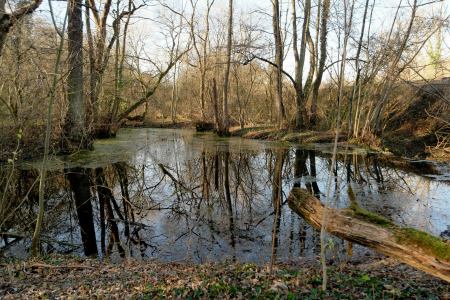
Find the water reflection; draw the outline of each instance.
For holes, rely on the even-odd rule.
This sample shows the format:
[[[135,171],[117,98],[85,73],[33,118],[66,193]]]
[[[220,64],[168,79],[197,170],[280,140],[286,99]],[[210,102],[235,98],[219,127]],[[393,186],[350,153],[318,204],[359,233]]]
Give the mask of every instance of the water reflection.
[[[41,251],[75,252],[86,255],[132,256],[141,258],[171,261],[184,259],[199,262],[229,259],[262,263],[270,260],[272,234],[277,206],[281,210],[275,226],[278,233],[274,247],[279,261],[300,260],[305,257],[313,257],[319,253],[319,234],[285,205],[287,196],[292,186],[305,188],[319,198],[323,198],[331,160],[330,145],[283,145],[275,143],[234,139],[220,139],[206,134],[198,135],[185,130],[127,130],[115,140],[99,141],[93,153],[73,158],[60,158],[52,162],[46,187],[45,216]],[[363,150],[352,149],[346,162],[341,148],[337,158],[332,196],[337,195],[337,209],[350,205],[345,192],[347,184],[351,183],[361,207],[390,218],[399,225],[419,228],[437,236],[447,229],[449,207],[448,165],[418,161],[408,162],[395,158],[374,155]],[[11,173],[11,168],[3,166],[1,186],[3,193],[0,214],[0,229],[2,233],[1,250],[7,255],[19,254],[26,256],[37,213],[38,194],[36,181],[38,174],[32,163],[22,165]],[[344,259],[346,242],[334,238],[336,254]],[[345,180],[338,189],[338,177],[343,172]],[[355,253],[364,254],[368,250],[355,246]]]

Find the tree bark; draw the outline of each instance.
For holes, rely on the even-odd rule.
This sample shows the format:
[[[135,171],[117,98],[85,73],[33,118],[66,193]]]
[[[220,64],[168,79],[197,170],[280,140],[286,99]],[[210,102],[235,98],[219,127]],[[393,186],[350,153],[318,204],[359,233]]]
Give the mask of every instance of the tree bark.
[[[307,34],[309,25],[311,2],[310,0],[306,0],[305,4],[304,15],[304,20],[302,32],[302,36],[300,50],[300,55],[298,54],[297,43],[297,30],[296,19],[295,0],[292,0],[292,11],[293,33],[293,46],[295,61],[295,78],[296,84],[295,88],[296,92],[296,102],[297,106],[296,119],[296,127],[300,128],[304,126],[303,114],[304,104],[305,100],[303,96],[302,84],[304,62],[305,60],[306,48]],[[312,64],[315,62],[309,62]]]
[[[280,130],[282,126],[283,113],[282,94],[282,71],[283,65],[282,67],[283,61],[283,49],[281,36],[280,21],[280,16],[279,1],[275,0],[273,2],[273,31],[275,42],[275,63],[278,67],[276,70],[276,80],[275,89],[277,110],[278,114],[277,115],[277,128]]]
[[[226,67],[224,76],[223,99],[223,134],[229,134],[229,127],[228,104],[228,82],[230,69],[231,55],[232,33],[232,14],[233,10],[232,6],[233,0],[229,0],[229,10],[228,27],[227,50],[227,55],[226,53],[227,58]]]
[[[319,65],[317,71],[317,76],[313,86],[313,93],[311,105],[311,110],[310,123],[314,126],[317,122],[317,106],[319,87],[320,87],[324,71],[326,58],[327,33],[327,24],[329,12],[330,0],[325,0],[323,4],[322,13],[321,23],[320,38],[320,56]]]
[[[81,0],[69,0],[68,35],[68,50],[69,54],[68,95],[69,107],[65,119],[64,131],[65,137],[64,143],[66,148],[73,150],[87,147],[87,138],[85,130],[84,109],[83,84],[83,29],[82,12],[81,8],[82,4]]]
[[[327,229],[328,233],[351,242],[357,243],[368,248],[372,249],[389,256],[435,276],[450,282],[450,246],[439,239],[417,230],[409,228],[401,228],[385,218],[370,213],[356,206],[352,206],[349,208],[340,210],[329,208]],[[312,226],[318,229],[322,227],[323,223],[322,218],[324,210],[324,205],[317,199],[308,193],[305,189],[293,188],[290,193],[287,199],[289,207],[308,222]]]
[[[365,8],[362,23],[362,27],[356,55],[355,68],[357,72],[357,77],[354,84],[351,96],[349,102],[348,124],[349,127],[348,132],[348,136],[349,140],[353,135],[353,131],[352,133],[353,127],[353,117],[352,119],[353,103],[354,96],[358,85],[360,76],[359,59],[363,39],[367,13],[368,8],[369,0],[366,0]]]
[[[214,123],[215,132],[218,133],[220,133],[220,128],[218,112],[218,107],[217,92],[216,81],[214,77],[213,80],[213,100],[212,98],[213,103],[213,107]]]

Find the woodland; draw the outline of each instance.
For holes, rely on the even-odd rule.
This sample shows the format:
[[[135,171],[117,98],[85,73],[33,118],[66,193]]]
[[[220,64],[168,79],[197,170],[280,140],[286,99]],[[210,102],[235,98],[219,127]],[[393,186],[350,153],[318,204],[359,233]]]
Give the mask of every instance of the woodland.
[[[19,144],[15,157],[28,157],[38,153],[33,149],[44,149],[47,121],[51,123],[48,150],[57,153],[71,153],[90,147],[95,139],[114,136],[120,127],[131,120],[150,126],[190,122],[210,124],[221,135],[228,134],[230,127],[241,128],[272,126],[276,129],[329,131],[341,127],[353,141],[383,149],[387,147],[395,154],[403,155],[402,136],[426,145],[422,152],[446,153],[447,103],[447,8],[444,2],[383,3],[350,1],[303,1],[255,3],[204,1],[97,2],[91,0],[84,2],[70,2],[66,5],[35,2],[3,2],[3,23],[0,47],[2,52],[1,135],[1,158],[6,162]]]
[[[82,155],[94,149],[97,141],[116,137],[124,127],[145,127],[188,128],[211,131],[219,137],[237,136],[298,142],[334,141],[334,153],[330,159],[329,184],[326,198],[316,199],[315,188],[306,190],[294,185],[285,203],[311,226],[321,230],[322,290],[326,291],[327,279],[324,238],[326,232],[349,241],[361,244],[449,282],[449,242],[415,230],[404,229],[359,207],[349,183],[347,191],[351,207],[341,210],[331,208],[330,189],[337,159],[347,165],[347,156],[336,158],[337,141],[356,144],[388,154],[447,162],[450,154],[450,82],[448,37],[449,19],[448,5],[445,1],[307,0],[272,1],[210,0],[84,0],[52,1],[0,0],[0,161],[5,167],[1,174],[0,232],[7,236],[3,227],[17,210],[15,200],[20,175],[12,175],[16,164],[34,158],[42,159],[38,177],[29,190],[39,181],[40,185],[34,196],[36,206],[30,210],[35,220],[30,256],[38,257],[40,232],[44,216],[44,196],[46,183],[55,180],[48,167],[49,158],[61,155]],[[128,175],[134,171],[121,163],[115,163],[112,168],[71,168],[65,177],[72,187],[79,220],[92,218],[92,209],[83,211],[95,184],[102,213],[102,255],[114,244],[123,258],[116,220],[134,221],[131,205],[125,202],[112,208],[114,188],[107,188],[113,172],[117,175],[123,199],[128,200]],[[274,154],[272,193],[275,221],[281,206],[281,175],[286,154]],[[222,196],[230,213],[230,232],[234,231],[228,178],[229,154],[211,154],[212,170],[223,163],[224,189]],[[81,229],[85,255],[98,254],[93,223]],[[177,188],[189,190],[163,164],[156,164],[164,178],[170,178]],[[305,162],[296,151],[293,173]],[[41,261],[34,264],[34,269],[50,269],[55,268]],[[207,180],[202,179],[202,194],[209,200]],[[110,241],[105,241],[106,218],[111,229]],[[266,276],[272,277],[274,256],[272,247],[272,260]],[[285,287],[274,285],[272,291],[281,295]],[[245,272],[256,267],[234,265]],[[377,283],[360,274],[362,282]],[[90,250],[88,243],[90,233],[94,242]],[[349,218],[353,220],[349,230],[345,228]],[[132,241],[129,225],[125,235]],[[276,224],[274,220],[273,240],[275,244]],[[315,277],[305,270],[311,283]],[[120,220],[115,219],[113,211],[120,214]],[[9,235],[18,240],[25,236]],[[28,192],[19,196],[28,199]],[[203,166],[206,158],[202,151]]]

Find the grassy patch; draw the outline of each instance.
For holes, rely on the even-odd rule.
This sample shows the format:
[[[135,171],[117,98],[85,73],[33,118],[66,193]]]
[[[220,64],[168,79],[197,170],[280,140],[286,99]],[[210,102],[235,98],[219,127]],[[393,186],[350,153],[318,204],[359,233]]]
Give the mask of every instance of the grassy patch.
[[[264,131],[272,128],[274,127],[268,126],[262,126],[260,127],[252,127],[241,129],[240,129],[233,131],[232,135],[242,137],[249,133],[253,132]]]

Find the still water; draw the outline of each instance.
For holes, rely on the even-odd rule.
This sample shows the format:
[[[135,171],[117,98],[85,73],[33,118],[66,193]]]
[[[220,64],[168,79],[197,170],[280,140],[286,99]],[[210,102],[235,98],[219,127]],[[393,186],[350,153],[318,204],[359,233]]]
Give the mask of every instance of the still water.
[[[285,201],[293,186],[306,188],[321,199],[325,199],[332,153],[332,144],[311,144],[281,143],[233,138],[219,138],[207,133],[201,134],[185,130],[137,129],[122,129],[116,139],[102,140],[95,143],[95,150],[85,154],[66,157],[52,157],[49,167],[45,198],[45,218],[41,234],[45,239],[41,244],[42,252],[62,252],[117,257],[130,255],[143,260],[208,262],[225,259],[266,264],[269,260],[275,216],[275,207],[281,196],[281,210],[277,225],[276,253],[278,261],[295,263],[316,258],[320,251],[318,232],[290,210]],[[426,231],[436,236],[446,233],[449,224],[450,200],[450,164],[396,158],[369,152],[365,149],[349,148],[347,161],[344,165],[344,145],[339,149],[330,199],[337,195],[336,208],[348,207],[347,186],[351,184],[361,207],[390,219],[400,226],[412,227]],[[0,230],[26,237],[17,239],[10,235],[2,240],[0,248],[4,255],[27,256],[37,214],[39,162],[26,162],[16,166],[11,176],[11,166],[3,166],[0,171],[3,202]],[[346,259],[346,242],[333,237],[334,251],[328,254],[336,259]],[[363,259],[371,251],[355,246],[355,259]],[[342,173],[342,185],[337,184]]]

